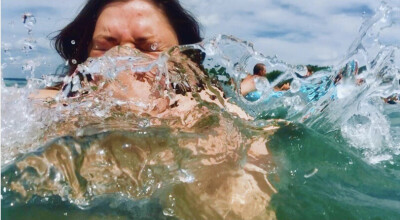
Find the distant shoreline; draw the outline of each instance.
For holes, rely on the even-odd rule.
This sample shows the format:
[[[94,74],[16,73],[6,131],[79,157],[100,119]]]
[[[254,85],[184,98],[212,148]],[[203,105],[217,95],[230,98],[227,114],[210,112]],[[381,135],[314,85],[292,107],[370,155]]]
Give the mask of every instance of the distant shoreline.
[[[10,87],[15,86],[15,85],[19,87],[23,87],[26,86],[27,82],[27,79],[25,78],[2,78],[6,87]]]
[[[25,78],[10,78],[6,77],[8,78],[3,78],[3,80],[7,80],[12,81],[12,80],[19,81],[27,81],[27,79]]]

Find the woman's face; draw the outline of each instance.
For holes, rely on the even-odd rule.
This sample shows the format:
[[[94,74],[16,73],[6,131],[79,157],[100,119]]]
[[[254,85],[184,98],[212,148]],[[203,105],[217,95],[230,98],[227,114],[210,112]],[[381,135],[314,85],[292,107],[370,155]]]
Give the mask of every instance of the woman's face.
[[[118,45],[132,47],[150,55],[157,55],[161,52],[171,47],[179,44],[176,34],[163,11],[155,6],[150,0],[133,0],[110,3],[104,7],[97,21],[91,44],[89,48],[89,57],[97,57],[101,56],[107,51],[113,47]]]

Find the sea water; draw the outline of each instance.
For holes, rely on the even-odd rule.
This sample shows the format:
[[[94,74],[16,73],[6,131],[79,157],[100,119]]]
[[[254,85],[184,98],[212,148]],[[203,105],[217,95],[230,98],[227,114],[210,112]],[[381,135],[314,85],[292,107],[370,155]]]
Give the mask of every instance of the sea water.
[[[49,84],[46,80],[28,80],[27,85],[2,86],[2,219],[167,219],[171,218],[184,219],[335,219],[400,219],[400,112],[398,99],[400,94],[400,41],[388,41],[386,36],[400,25],[400,8],[384,2],[374,16],[366,20],[360,29],[360,34],[350,47],[342,62],[319,71],[306,78],[300,78],[295,74],[304,71],[304,66],[294,66],[272,57],[267,57],[253,49],[252,44],[230,36],[221,35],[205,40],[199,44],[172,49],[153,62],[138,54],[127,53],[122,56],[115,56],[111,53],[81,65],[81,70],[102,75],[112,82],[122,71],[140,72],[153,70],[158,74],[157,81],[175,85],[187,83],[195,91],[185,75],[200,74],[187,59],[180,59],[180,53],[203,57],[202,70],[208,77],[202,79],[208,86],[211,100],[192,93],[197,104],[185,116],[163,117],[146,114],[149,102],[133,102],[142,111],[125,112],[126,100],[117,100],[112,94],[104,93],[87,98],[67,99],[60,97],[38,102],[29,98],[36,90]],[[240,82],[258,62],[266,63],[268,69],[283,72],[277,78],[256,85],[262,93],[260,100],[251,103],[239,95]],[[231,110],[224,98],[245,110],[247,119]],[[287,80],[291,82],[290,91],[276,92],[273,87]],[[173,89],[165,89],[165,95],[172,99],[175,95]],[[174,74],[167,69],[168,63],[177,66]],[[103,88],[83,88],[94,94]],[[342,80],[335,82],[339,73],[343,73]],[[253,154],[255,148],[262,153]]]

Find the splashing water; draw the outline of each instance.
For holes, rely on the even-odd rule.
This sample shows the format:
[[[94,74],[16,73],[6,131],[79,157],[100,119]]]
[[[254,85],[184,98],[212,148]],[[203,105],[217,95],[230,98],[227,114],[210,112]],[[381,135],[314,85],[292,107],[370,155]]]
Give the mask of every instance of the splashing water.
[[[66,91],[74,92],[74,98],[64,98],[70,94],[60,93],[57,99],[46,102],[46,120],[42,121],[42,134],[34,126],[21,128],[24,133],[32,129],[37,136],[26,139],[24,149],[35,148],[31,140],[37,140],[37,145],[52,137],[70,135],[76,138],[60,137],[33,154],[27,154],[8,167],[2,182],[6,189],[6,200],[14,200],[13,205],[31,201],[38,196],[45,198],[51,195],[56,195],[81,207],[90,208],[98,198],[113,194],[134,200],[151,198],[158,194],[164,208],[163,215],[198,218],[196,213],[189,215],[185,211],[187,204],[181,202],[210,187],[215,191],[204,194],[202,199],[190,205],[195,205],[210,217],[223,215],[224,211],[238,205],[240,208],[224,215],[231,216],[244,216],[246,209],[252,208],[257,216],[269,217],[274,216],[265,207],[274,189],[265,178],[272,166],[265,148],[265,135],[274,130],[272,121],[269,131],[258,131],[254,128],[242,133],[243,122],[237,119],[237,114],[227,114],[230,110],[229,104],[224,102],[218,89],[209,84],[207,77],[186,56],[198,56],[199,52],[196,47],[173,48],[155,61],[137,51],[122,47],[117,47],[109,51],[102,57],[89,60],[78,67],[76,76],[95,79],[94,72],[101,82],[95,86],[90,83],[77,83],[75,75],[66,79]],[[130,85],[124,84],[120,80],[127,71],[134,74],[128,75],[139,87],[146,80],[144,74],[150,72],[155,73],[153,88],[141,91],[139,98],[125,100],[122,96],[130,91]],[[171,111],[160,106],[165,100],[171,100]],[[271,187],[267,192],[259,188],[258,182]],[[216,199],[224,194],[223,199],[231,203],[219,204]],[[216,201],[213,212],[208,212],[210,201]],[[188,55],[180,54],[181,49],[192,51]],[[216,169],[220,170],[218,176],[209,177]],[[224,185],[213,185],[216,177]],[[249,195],[237,198],[244,189]],[[254,132],[259,133],[258,138],[249,135]],[[177,67],[186,69],[184,76]],[[256,200],[262,202],[257,206],[252,205]],[[252,184],[245,188],[242,181]],[[173,86],[159,89],[164,84]],[[32,114],[36,115],[35,106],[29,106],[34,108]],[[11,137],[10,147],[15,146]],[[17,192],[20,196],[15,197],[12,192]],[[221,107],[227,112],[220,114]],[[257,163],[264,157],[263,163]],[[232,192],[223,192],[231,188]],[[241,201],[249,201],[241,205]]]
[[[398,127],[395,123],[397,116],[393,117],[392,110],[398,108],[387,104],[384,100],[390,97],[395,97],[399,96],[400,80],[400,54],[399,45],[385,40],[385,34],[393,31],[397,28],[400,21],[400,9],[397,7],[392,7],[384,3],[373,17],[365,22],[360,30],[360,36],[354,41],[349,50],[347,57],[342,63],[349,62],[349,60],[357,60],[360,66],[365,67],[365,71],[355,77],[356,79],[342,85],[336,87],[337,94],[342,93],[346,94],[343,98],[339,98],[330,104],[325,111],[326,116],[312,122],[316,124],[321,128],[326,129],[326,126],[321,126],[320,121],[328,119],[330,126],[336,126],[355,148],[363,149],[366,159],[374,163],[384,160],[392,159],[392,156],[400,154],[400,149],[398,133]],[[357,83],[357,79],[363,80],[362,84]],[[351,91],[342,92],[347,89]]]
[[[400,8],[390,3],[383,3],[374,16],[366,20],[360,29],[360,35],[352,44],[345,58],[337,65],[318,69],[310,76],[304,77],[305,66],[293,66],[274,57],[267,57],[253,49],[252,44],[230,36],[220,35],[197,44],[172,48],[156,59],[129,48],[115,47],[100,58],[91,58],[79,65],[74,74],[64,79],[64,88],[56,97],[44,100],[32,99],[32,95],[37,95],[37,89],[53,83],[50,77],[43,80],[29,80],[25,87],[7,87],[2,83],[2,217],[9,219],[24,218],[24,210],[36,206],[29,216],[57,216],[61,218],[85,218],[92,217],[165,219],[169,217],[188,219],[206,218],[211,219],[320,219],[325,218],[358,219],[372,218],[395,219],[399,217],[400,126],[398,102],[400,92],[399,41],[389,41],[387,35],[400,27]],[[257,90],[261,92],[261,98],[250,102],[240,95],[240,83],[256,63],[265,63],[270,74],[267,79],[255,82]],[[275,89],[287,83],[291,84],[288,91],[279,91]],[[33,71],[27,66],[25,71]]]
[[[323,133],[338,131],[356,148],[363,150],[365,159],[373,163],[392,159],[392,155],[398,155],[400,151],[398,125],[392,123],[398,119],[393,112],[399,107],[389,105],[383,100],[392,98],[396,100],[400,93],[399,41],[387,41],[385,35],[399,28],[399,8],[383,3],[375,15],[371,18],[365,21],[360,30],[360,35],[352,44],[345,59],[336,66],[319,71],[308,77],[299,77],[298,72],[305,70],[303,66],[293,66],[278,60],[274,57],[265,57],[254,50],[251,44],[246,42],[234,43],[240,40],[227,36],[220,36],[207,42],[205,49],[207,56],[205,63],[226,85],[226,93],[230,95],[232,99],[254,117],[273,118],[277,117],[304,124]],[[257,102],[250,102],[238,95],[241,81],[251,70],[255,63],[265,63],[269,70],[283,72],[278,78],[256,85],[258,91],[262,91],[262,97]],[[290,80],[290,90],[286,92],[274,91],[274,88]],[[348,71],[339,83],[335,82],[337,75],[341,71]],[[229,78],[235,79],[235,86],[228,85]],[[358,65],[358,75],[355,70],[350,70],[351,65]]]

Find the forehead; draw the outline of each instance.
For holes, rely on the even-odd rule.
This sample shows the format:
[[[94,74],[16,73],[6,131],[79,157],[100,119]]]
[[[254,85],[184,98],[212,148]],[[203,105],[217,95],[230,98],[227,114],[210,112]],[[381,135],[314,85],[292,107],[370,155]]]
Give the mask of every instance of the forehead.
[[[162,13],[162,10],[157,7],[152,1],[148,0],[121,0],[119,1],[115,1],[105,5],[101,12],[102,13],[106,11],[111,11],[116,10],[122,12],[136,13],[147,12],[153,12],[158,11],[156,12]]]
[[[103,8],[96,23],[96,27],[100,26],[104,28],[110,28],[114,27],[119,28],[122,26],[129,27],[134,26],[137,28],[146,25],[154,25],[158,23],[163,20],[167,20],[162,10],[155,5],[151,1],[145,0],[131,0],[129,1],[119,1],[108,4]]]

